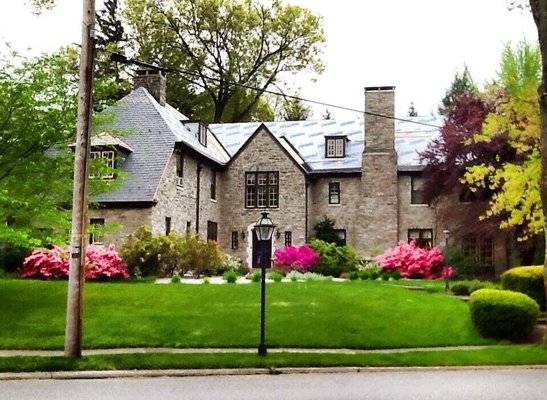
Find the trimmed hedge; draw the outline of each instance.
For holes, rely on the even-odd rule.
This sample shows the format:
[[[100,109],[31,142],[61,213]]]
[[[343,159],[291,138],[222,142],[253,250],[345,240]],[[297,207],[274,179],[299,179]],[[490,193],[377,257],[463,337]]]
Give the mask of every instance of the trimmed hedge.
[[[483,337],[490,337],[494,338],[516,340],[523,339],[529,336],[536,325],[539,312],[539,308],[537,303],[525,294],[505,290],[487,289],[481,289],[471,294],[469,301],[469,305],[472,321],[476,328]]]
[[[543,273],[544,269],[543,266],[528,266],[522,267],[513,268],[505,272],[501,276],[501,283],[503,289],[509,290],[526,294],[537,302],[542,310],[546,310],[546,302]]]
[[[451,290],[453,294],[458,295],[467,296],[480,289],[485,289],[483,288],[492,289],[496,289],[498,288],[496,284],[492,282],[487,281],[473,280],[472,281],[466,280],[458,281],[454,282],[451,286]]]

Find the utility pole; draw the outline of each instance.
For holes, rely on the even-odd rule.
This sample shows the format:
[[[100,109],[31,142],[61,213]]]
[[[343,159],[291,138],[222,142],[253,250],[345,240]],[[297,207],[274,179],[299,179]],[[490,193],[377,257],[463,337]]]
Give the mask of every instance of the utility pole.
[[[95,0],[83,0],[82,40],[80,57],[78,103],[77,126],[77,139],[75,151],[71,238],[70,247],[70,264],[68,288],[66,329],[65,340],[65,357],[81,357],[82,345],[82,326],[85,253],[87,222],[88,196],[88,173],[89,165],[93,75],[94,63],[95,28]]]

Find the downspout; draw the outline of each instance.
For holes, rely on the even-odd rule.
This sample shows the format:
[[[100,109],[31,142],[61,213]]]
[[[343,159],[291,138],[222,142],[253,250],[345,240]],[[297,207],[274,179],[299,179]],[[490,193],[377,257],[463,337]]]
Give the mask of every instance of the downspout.
[[[197,167],[197,180],[196,201],[196,233],[199,233],[199,227],[200,207],[200,177],[202,168],[202,164],[198,162]]]
[[[308,196],[309,198],[308,192],[310,184],[307,178],[305,181],[305,243],[309,242],[308,241],[308,216],[309,212],[308,203]]]

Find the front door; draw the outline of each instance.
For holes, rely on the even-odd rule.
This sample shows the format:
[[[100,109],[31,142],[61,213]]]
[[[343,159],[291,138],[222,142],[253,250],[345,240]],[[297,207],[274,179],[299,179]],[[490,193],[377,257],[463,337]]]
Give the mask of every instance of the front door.
[[[271,266],[271,257],[272,243],[271,239],[267,241],[259,241],[255,230],[253,230],[253,236],[252,259],[252,268],[260,268],[264,265],[265,268],[269,269]]]

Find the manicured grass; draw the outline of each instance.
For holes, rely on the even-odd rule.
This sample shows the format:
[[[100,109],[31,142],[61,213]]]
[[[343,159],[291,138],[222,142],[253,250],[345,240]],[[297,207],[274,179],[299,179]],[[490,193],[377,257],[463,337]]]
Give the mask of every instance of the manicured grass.
[[[325,282],[276,283],[267,285],[267,304],[266,337],[269,347],[389,348],[478,344],[490,344],[496,342],[481,338],[473,327],[466,304],[456,298],[443,295],[412,291],[379,282],[358,281],[345,283]],[[85,283],[84,348],[137,347],[255,347],[258,341],[260,285],[192,285],[174,284],[164,285],[120,283]],[[0,349],[62,349],[64,341],[67,282],[0,280]]]
[[[368,367],[450,366],[503,365],[547,365],[547,346],[494,346],[482,349],[441,351],[410,351],[405,353],[343,354],[283,353],[271,353],[264,357],[260,357],[254,354],[228,353],[204,354],[169,354],[161,353],[87,356],[77,360],[67,359],[63,357],[0,357],[0,372],[62,371],[77,370],[123,370],[146,369],[262,368],[303,367],[340,367],[345,366]]]

